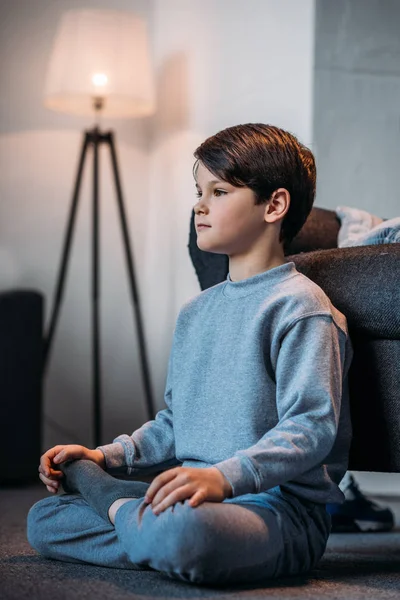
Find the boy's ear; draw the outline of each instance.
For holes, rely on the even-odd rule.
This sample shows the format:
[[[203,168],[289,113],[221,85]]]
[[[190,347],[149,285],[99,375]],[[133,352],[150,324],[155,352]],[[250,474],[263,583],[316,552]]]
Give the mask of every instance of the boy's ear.
[[[279,188],[272,193],[272,194],[266,205],[264,216],[264,220],[269,223],[272,223],[277,221],[282,220],[287,213],[289,209],[290,205],[290,193],[284,188]]]

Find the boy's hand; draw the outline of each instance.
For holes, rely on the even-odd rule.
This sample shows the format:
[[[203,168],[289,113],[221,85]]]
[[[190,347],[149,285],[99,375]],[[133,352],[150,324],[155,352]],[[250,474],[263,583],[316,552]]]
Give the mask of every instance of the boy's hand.
[[[228,481],[225,477],[216,467],[204,468],[177,467],[166,471],[157,476],[153,481],[148,489],[145,497],[145,501],[152,504],[153,513],[157,514],[178,502],[190,498],[190,506],[195,507],[205,501],[221,502],[226,498],[232,496],[232,488]]]
[[[48,491],[53,493],[57,493],[60,484],[60,480],[64,475],[61,471],[54,468],[55,465],[71,460],[84,459],[91,460],[104,469],[105,467],[105,461],[103,453],[99,450],[92,450],[80,445],[58,445],[51,448],[43,454],[40,460],[39,471],[39,477],[46,486]]]

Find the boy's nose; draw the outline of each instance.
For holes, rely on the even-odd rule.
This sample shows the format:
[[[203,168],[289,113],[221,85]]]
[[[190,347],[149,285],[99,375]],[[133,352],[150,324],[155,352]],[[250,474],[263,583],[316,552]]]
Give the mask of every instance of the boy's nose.
[[[202,199],[198,201],[194,207],[194,211],[196,215],[197,214],[207,212],[207,207],[203,200]]]

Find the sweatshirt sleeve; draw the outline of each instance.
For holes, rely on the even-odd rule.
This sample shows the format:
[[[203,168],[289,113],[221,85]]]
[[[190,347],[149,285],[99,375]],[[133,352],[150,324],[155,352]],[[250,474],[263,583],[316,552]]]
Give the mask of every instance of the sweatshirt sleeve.
[[[104,453],[107,471],[126,471],[128,475],[143,472],[161,471],[175,465],[181,464],[175,457],[175,441],[173,425],[172,391],[172,350],[169,359],[165,392],[164,398],[167,408],[158,411],[154,419],[147,422],[130,435],[122,434],[115,438],[111,444],[97,447]]]
[[[337,432],[341,403],[347,333],[340,328],[329,314],[313,314],[298,318],[282,336],[275,369],[276,399],[278,423],[253,446],[236,452],[233,457],[215,464],[231,484],[234,496],[250,493],[258,493],[294,479],[323,461],[333,447]]]

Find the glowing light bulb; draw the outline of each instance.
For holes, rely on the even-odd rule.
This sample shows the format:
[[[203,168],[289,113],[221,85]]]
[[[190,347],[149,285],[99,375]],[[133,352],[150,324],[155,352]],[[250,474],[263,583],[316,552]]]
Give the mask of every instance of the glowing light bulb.
[[[92,83],[97,87],[102,87],[106,86],[108,82],[108,78],[106,74],[102,73],[97,73],[92,76]]]

